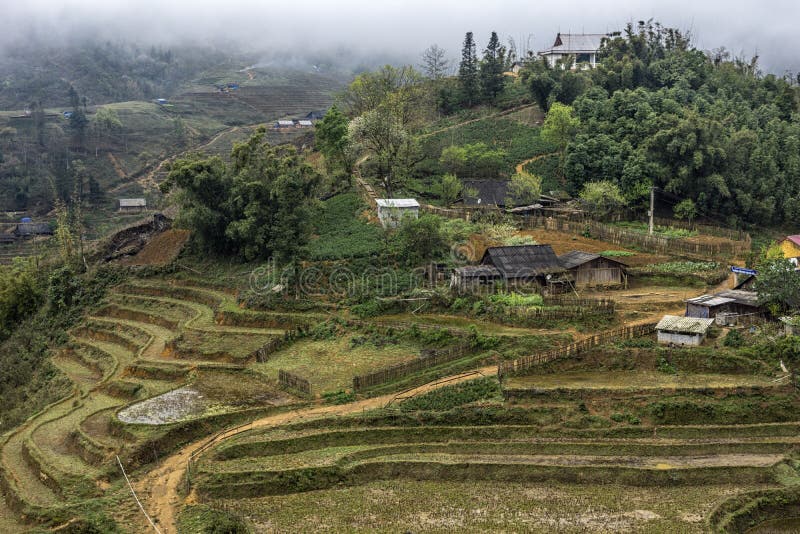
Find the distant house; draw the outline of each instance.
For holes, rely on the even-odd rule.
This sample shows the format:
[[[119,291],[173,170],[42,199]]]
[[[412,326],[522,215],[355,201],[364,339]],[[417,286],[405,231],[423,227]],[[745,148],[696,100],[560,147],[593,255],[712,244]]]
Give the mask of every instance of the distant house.
[[[553,45],[547,49],[538,52],[538,55],[546,60],[551,67],[555,67],[558,62],[570,56],[574,57],[573,63],[570,67],[571,69],[592,67],[593,69],[597,64],[597,53],[601,46],[603,39],[610,37],[610,34],[570,34],[558,33]]]
[[[227,83],[226,87],[230,90],[238,90],[239,88],[239,84],[234,82],[230,83]]]
[[[581,287],[590,286],[614,286],[627,284],[626,264],[615,259],[604,257],[598,254],[575,250],[559,256],[560,263],[571,275],[574,284]]]
[[[492,266],[498,270],[504,282],[509,285],[520,285],[535,284],[543,287],[556,288],[565,284],[565,271],[550,245],[522,245],[518,246],[503,246],[487,248],[481,260],[481,265]]]
[[[155,101],[160,105],[164,105],[168,103],[168,100],[163,98],[159,98]]]
[[[503,180],[479,179],[462,180],[464,195],[464,205],[471,206],[490,206],[505,207],[509,181]]]
[[[53,235],[53,229],[49,223],[22,222],[17,224],[14,233],[17,237],[32,237],[38,235]]]
[[[384,228],[394,228],[399,226],[406,217],[418,218],[420,206],[418,202],[414,199],[406,198],[408,199],[376,199],[378,217],[381,223]]]
[[[785,258],[794,260],[793,263],[797,264],[798,260],[800,257],[800,235],[790,235],[783,239],[779,244]]]
[[[64,118],[69,119],[73,116],[73,112],[71,111],[63,111],[62,114]]]
[[[686,300],[686,316],[696,318],[708,318],[713,319],[718,317],[759,314],[763,311],[758,302],[758,293],[749,290],[723,290],[712,295],[704,295]]]
[[[122,198],[118,200],[119,207],[119,211],[127,213],[134,212],[141,212],[146,210],[147,206],[146,199],[142,198]]]
[[[497,281],[502,279],[502,276],[498,269],[490,265],[477,265],[475,266],[469,266],[459,267],[453,270],[451,277],[450,288],[462,292],[475,292],[484,286],[491,286]]]
[[[296,123],[292,120],[279,120],[275,122],[274,127],[276,129],[281,129],[294,128]]]
[[[665,315],[656,326],[657,338],[659,343],[664,344],[695,346],[701,345],[705,338],[710,327],[714,323],[714,319],[686,317],[682,317],[670,315]]]
[[[313,122],[310,120],[302,119],[297,121],[297,125],[304,128],[307,127],[313,127]]]
[[[308,113],[304,118],[304,119],[314,121],[322,120],[327,112],[324,110],[316,110]]]

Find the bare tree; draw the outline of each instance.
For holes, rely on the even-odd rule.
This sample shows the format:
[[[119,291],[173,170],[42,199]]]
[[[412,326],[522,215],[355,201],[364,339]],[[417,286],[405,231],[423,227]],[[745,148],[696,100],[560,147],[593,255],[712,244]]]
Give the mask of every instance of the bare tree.
[[[421,68],[427,77],[434,80],[438,80],[444,77],[447,73],[450,61],[446,57],[446,51],[435,43],[422,52],[422,61]]]

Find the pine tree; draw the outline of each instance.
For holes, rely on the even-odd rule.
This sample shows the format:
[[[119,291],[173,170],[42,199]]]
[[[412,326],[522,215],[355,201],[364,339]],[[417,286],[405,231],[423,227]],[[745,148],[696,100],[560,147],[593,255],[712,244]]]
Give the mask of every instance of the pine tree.
[[[467,107],[471,107],[479,101],[479,83],[478,62],[476,48],[472,32],[467,32],[465,38],[462,50],[462,59],[459,68],[459,80],[462,92],[462,100]]]
[[[480,73],[481,91],[484,101],[489,102],[494,102],[502,90],[504,85],[504,74],[503,76],[505,50],[500,44],[499,39],[496,32],[492,32],[488,45],[484,52],[483,59],[480,66]]]

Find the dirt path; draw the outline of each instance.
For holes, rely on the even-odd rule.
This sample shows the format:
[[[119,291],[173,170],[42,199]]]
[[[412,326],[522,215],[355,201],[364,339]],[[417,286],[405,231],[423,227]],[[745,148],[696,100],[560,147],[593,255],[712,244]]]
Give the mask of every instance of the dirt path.
[[[524,167],[528,164],[543,158],[551,156],[556,155],[556,153],[547,153],[543,154],[540,154],[531,158],[525,160],[520,163],[516,166],[515,171],[518,175],[524,171]]]
[[[497,366],[489,366],[474,371],[444,378],[398,394],[390,394],[341,405],[315,407],[269,416],[255,420],[243,427],[238,427],[189,444],[171,456],[162,461],[160,465],[148,473],[134,484],[136,491],[148,512],[165,534],[177,532],[176,522],[178,507],[182,504],[179,492],[186,470],[189,459],[195,454],[236,435],[253,429],[271,427],[326,416],[341,416],[384,407],[399,397],[405,398],[426,393],[435,389],[474,378],[480,374],[487,375],[497,374]]]
[[[116,157],[110,151],[107,155],[109,160],[113,166],[119,178],[125,180],[127,176]]]
[[[537,106],[534,104],[526,104],[528,105],[519,106],[512,108],[493,114],[469,120],[442,128],[420,135],[419,139],[427,138],[440,133],[466,125],[488,119],[495,118],[511,114],[520,111]]]

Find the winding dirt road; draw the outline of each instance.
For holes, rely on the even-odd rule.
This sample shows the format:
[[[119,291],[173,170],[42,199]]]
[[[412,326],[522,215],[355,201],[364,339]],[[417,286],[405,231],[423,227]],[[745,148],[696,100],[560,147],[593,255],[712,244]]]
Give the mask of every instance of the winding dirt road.
[[[319,406],[274,415],[255,420],[245,426],[237,427],[191,443],[165,459],[155,468],[134,482],[134,487],[148,513],[164,534],[177,532],[177,513],[183,501],[180,495],[180,489],[186,473],[188,462],[194,455],[214,445],[243,432],[259,428],[272,427],[327,416],[341,416],[384,407],[399,398],[405,399],[442,387],[475,378],[481,375],[492,375],[497,373],[497,366],[489,366],[472,371],[439,379],[430,383],[402,392],[375,397],[341,405]]]

